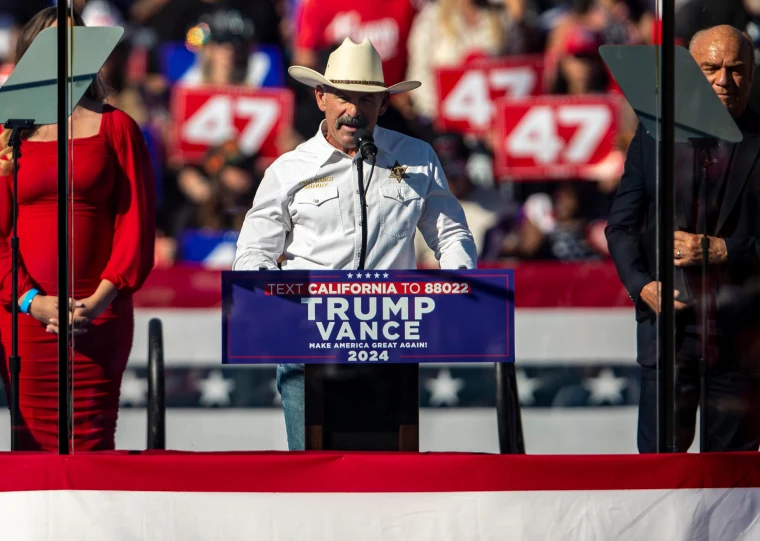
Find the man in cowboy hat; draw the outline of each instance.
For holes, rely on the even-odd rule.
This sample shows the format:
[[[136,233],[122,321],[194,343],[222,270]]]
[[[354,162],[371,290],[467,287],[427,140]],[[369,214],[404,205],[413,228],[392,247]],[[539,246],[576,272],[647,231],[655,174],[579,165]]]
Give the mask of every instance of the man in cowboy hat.
[[[377,119],[387,108],[391,94],[412,90],[421,83],[407,80],[386,88],[380,56],[368,39],[358,45],[348,38],[330,55],[324,75],[299,65],[289,68],[290,76],[314,89],[317,105],[326,117],[312,138],[277,159],[266,172],[247,215],[238,240],[233,270],[284,269],[357,269],[362,258],[366,269],[416,269],[414,238],[418,227],[443,269],[476,268],[476,249],[461,206],[449,190],[440,162],[430,145],[422,141],[376,126]],[[278,365],[277,381],[285,413],[289,449],[304,449],[304,365]],[[363,163],[363,183],[359,184],[358,165],[362,157],[354,141],[354,133],[361,129],[369,130],[377,147],[375,163]],[[366,224],[362,220],[360,188],[366,189]],[[366,236],[366,252],[362,255],[363,229]]]

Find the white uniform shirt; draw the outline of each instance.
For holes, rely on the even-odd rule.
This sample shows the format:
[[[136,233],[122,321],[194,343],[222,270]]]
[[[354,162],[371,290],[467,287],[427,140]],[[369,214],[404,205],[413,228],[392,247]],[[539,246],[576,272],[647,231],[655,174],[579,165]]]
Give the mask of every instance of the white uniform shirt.
[[[329,144],[324,135],[325,120],[316,135],[290,152],[283,154],[267,169],[239,235],[233,270],[277,269],[277,259],[284,253],[283,269],[358,269],[361,246],[361,213],[359,201],[357,165],[359,154],[352,158]],[[372,133],[378,150],[375,169],[367,187],[371,166],[365,161],[363,165],[368,219],[366,269],[416,269],[414,238],[418,227],[444,269],[476,268],[476,248],[460,204],[450,191],[439,161],[430,144],[377,126]]]

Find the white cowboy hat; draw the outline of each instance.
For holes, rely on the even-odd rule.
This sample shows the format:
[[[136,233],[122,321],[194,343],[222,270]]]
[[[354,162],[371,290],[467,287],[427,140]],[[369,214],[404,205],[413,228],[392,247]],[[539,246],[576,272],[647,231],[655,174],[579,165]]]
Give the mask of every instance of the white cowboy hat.
[[[329,56],[324,76],[314,70],[301,66],[293,66],[288,69],[288,73],[295,79],[302,83],[312,87],[323,85],[346,91],[367,92],[389,92],[393,94],[413,90],[422,84],[417,81],[406,81],[387,87],[384,81],[381,57],[370,41],[366,39],[360,44],[356,44],[349,38],[345,38],[342,44],[334,51]]]

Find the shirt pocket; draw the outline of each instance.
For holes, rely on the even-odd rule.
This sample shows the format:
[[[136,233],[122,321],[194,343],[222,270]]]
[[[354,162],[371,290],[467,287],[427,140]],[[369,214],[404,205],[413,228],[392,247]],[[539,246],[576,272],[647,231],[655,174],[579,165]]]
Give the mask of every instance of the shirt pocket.
[[[396,238],[404,238],[414,233],[422,211],[422,197],[410,185],[393,184],[380,186],[381,202],[381,232]]]
[[[308,228],[319,234],[329,233],[342,228],[342,223],[339,200],[338,186],[328,186],[319,188],[303,189],[294,194],[294,202],[295,212],[293,216],[294,223]]]

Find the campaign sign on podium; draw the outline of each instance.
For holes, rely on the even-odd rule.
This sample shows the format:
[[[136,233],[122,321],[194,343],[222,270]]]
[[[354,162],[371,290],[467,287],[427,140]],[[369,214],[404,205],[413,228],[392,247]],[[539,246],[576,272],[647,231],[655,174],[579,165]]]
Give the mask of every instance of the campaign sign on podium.
[[[370,364],[444,362],[514,362],[514,288],[513,271],[509,269],[488,270],[431,271],[427,270],[317,271],[223,271],[223,364],[322,363]]]

